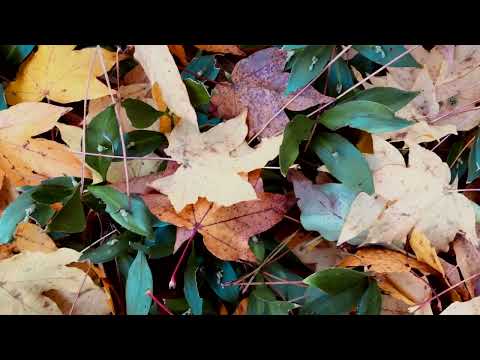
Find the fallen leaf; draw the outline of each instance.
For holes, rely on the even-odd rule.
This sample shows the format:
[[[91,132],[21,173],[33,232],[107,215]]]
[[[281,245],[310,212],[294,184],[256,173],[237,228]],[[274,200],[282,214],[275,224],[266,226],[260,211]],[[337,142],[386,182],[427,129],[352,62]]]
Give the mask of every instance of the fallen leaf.
[[[182,65],[186,66],[188,63],[188,62],[185,51],[183,45],[168,45],[169,51],[179,59]]]
[[[463,279],[466,279],[480,273],[480,252],[477,246],[474,245],[462,236],[458,236],[453,243],[453,247],[455,254],[457,264],[461,272]],[[465,284],[472,298],[478,296],[480,293],[480,277],[469,280]]]
[[[21,65],[15,81],[11,82],[6,89],[6,99],[11,106],[23,102],[29,102],[40,101],[45,97],[50,100],[63,104],[82,100],[87,96],[85,88],[88,79],[90,83],[87,100],[101,97],[109,94],[108,88],[95,77],[105,74],[98,55],[96,56],[91,73],[89,64],[96,52],[96,48],[87,48],[80,50],[74,50],[75,45],[39,45],[37,51],[33,54]],[[103,57],[107,72],[116,63],[116,53],[101,49],[100,53]]]
[[[480,315],[480,297],[476,297],[466,302],[455,302],[449,305],[440,315]]]
[[[277,156],[282,138],[281,136],[266,139],[254,149],[247,145],[244,139],[248,131],[246,123],[246,112],[242,112],[238,117],[216,126],[204,133],[200,133],[197,124],[193,125],[186,121],[181,121],[168,136],[169,146],[164,152],[182,166],[172,175],[156,180],[149,185],[155,189],[167,195],[176,211],[180,212],[186,205],[195,203],[199,197],[204,197],[218,205],[229,206],[242,201],[253,200],[257,198],[254,188],[238,174],[246,173],[262,167],[269,161]],[[197,179],[193,184],[192,179]]]
[[[360,243],[365,244],[379,243],[400,246],[405,244],[407,235],[414,227],[425,234],[437,251],[447,251],[450,243],[458,232],[463,232],[468,240],[475,244],[479,244],[475,228],[475,212],[469,200],[463,195],[455,192],[457,185],[450,185],[450,169],[436,154],[415,144],[411,144],[409,154],[409,166],[397,164],[384,166],[373,173],[375,192],[373,197],[361,193],[357,196],[352,205],[339,238],[338,245],[359,236],[364,236]],[[392,151],[399,151],[385,142],[384,147],[390,146]]]
[[[14,242],[19,251],[23,252],[30,251],[37,251],[45,253],[55,252],[57,248],[53,240],[37,225],[29,223],[22,223],[17,226],[16,232],[14,236]]]
[[[419,261],[429,265],[443,275],[445,275],[444,271],[436,252],[435,248],[431,244],[428,238],[422,233],[415,228],[414,228],[411,233],[409,240],[409,243],[416,256]]]
[[[227,54],[231,54],[240,56],[244,56],[246,54],[236,45],[195,45],[198,49],[210,52]]]
[[[50,140],[32,137],[50,130],[57,122],[60,117],[71,109],[43,103],[21,103],[0,112],[0,168],[5,172],[5,176],[16,186],[31,185],[36,185],[47,178],[67,175],[81,177],[81,162],[66,146]],[[92,177],[88,168],[85,172],[85,177]]]
[[[233,315],[245,315],[247,314],[248,306],[248,298],[245,298],[241,300],[234,312]]]
[[[79,291],[96,288],[96,286],[88,276],[81,270],[67,265],[78,260],[80,253],[72,249],[63,248],[51,253],[29,252],[19,254],[4,260],[0,261],[0,272],[2,276],[0,287],[3,291],[0,294],[0,314],[18,315],[23,314],[62,315],[61,308],[52,300],[43,294],[51,289],[75,294]]]
[[[276,112],[296,95],[298,91],[287,96],[284,94],[289,74],[283,71],[287,58],[287,52],[277,48],[268,48],[255,53],[237,63],[232,73],[232,84],[217,84],[212,93],[211,104],[217,107],[218,115],[222,118],[232,118],[240,114],[243,110],[248,109],[248,123],[249,127],[248,138],[252,137],[263,128]],[[305,91],[288,105],[286,109],[296,111],[301,111],[316,105],[320,105],[331,102],[332,98],[321,94],[312,87],[308,87]],[[261,138],[274,136],[282,132],[289,121],[288,117],[283,110],[269,124],[261,134]]]
[[[378,286],[386,293],[410,306],[419,304],[431,297],[431,289],[425,279],[422,279],[409,272],[402,272],[400,273],[390,273],[383,275],[377,275],[376,278],[378,282]]]

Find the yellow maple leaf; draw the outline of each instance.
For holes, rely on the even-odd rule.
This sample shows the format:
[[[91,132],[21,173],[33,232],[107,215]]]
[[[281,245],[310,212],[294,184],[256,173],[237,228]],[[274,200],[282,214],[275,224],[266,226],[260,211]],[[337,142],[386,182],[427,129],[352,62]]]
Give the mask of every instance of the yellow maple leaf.
[[[96,78],[104,73],[99,57],[96,55],[91,74],[89,65],[96,48],[87,48],[80,50],[74,50],[75,45],[39,45],[38,50],[29,57],[21,66],[15,80],[8,85],[5,92],[7,102],[12,105],[24,102],[41,101],[43,97],[63,104],[83,100],[86,95],[87,80],[90,76],[90,84],[87,99],[95,99],[109,94],[108,88]],[[107,71],[116,63],[116,53],[101,49]]]
[[[18,104],[0,112],[0,167],[13,186],[36,185],[47,178],[61,176],[75,176],[80,177],[82,165],[80,160],[65,146],[54,141],[33,137],[49,130],[56,125],[59,118],[72,109],[43,103],[34,103],[29,102]],[[86,170],[85,177],[91,177],[90,171]]]

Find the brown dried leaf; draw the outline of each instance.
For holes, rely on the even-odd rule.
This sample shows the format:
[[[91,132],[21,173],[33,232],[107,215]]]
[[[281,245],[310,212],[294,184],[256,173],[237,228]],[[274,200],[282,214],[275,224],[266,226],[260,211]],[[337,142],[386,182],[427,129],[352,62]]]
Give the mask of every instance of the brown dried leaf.
[[[231,54],[240,56],[244,56],[246,54],[236,45],[195,45],[197,48],[205,51],[210,52],[226,54]],[[174,45],[177,46],[179,45]]]
[[[453,243],[453,247],[456,257],[457,264],[461,272],[464,279],[466,279],[476,274],[480,274],[480,252],[478,248],[468,241],[462,236],[457,236]],[[477,277],[466,282],[466,286],[472,298],[480,295],[480,277]]]

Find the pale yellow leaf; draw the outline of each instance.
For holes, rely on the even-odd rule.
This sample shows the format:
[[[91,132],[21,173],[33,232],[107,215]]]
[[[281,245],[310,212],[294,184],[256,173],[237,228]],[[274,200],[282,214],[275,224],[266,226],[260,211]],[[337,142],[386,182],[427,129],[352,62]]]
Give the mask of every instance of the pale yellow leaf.
[[[17,227],[14,237],[14,241],[17,247],[21,252],[32,251],[37,251],[45,253],[53,252],[57,250],[56,246],[52,239],[37,225],[29,223],[20,223]]]
[[[443,275],[445,275],[443,268],[437,255],[436,250],[432,246],[430,242],[426,236],[415,228],[414,228],[410,236],[409,241],[410,245],[416,256],[418,260],[427,264],[438,271]]]

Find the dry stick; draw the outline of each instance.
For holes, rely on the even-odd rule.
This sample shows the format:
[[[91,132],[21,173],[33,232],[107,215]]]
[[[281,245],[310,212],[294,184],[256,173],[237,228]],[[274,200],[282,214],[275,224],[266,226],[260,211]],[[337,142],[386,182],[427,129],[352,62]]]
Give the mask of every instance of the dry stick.
[[[475,104],[479,102],[480,102],[480,98],[476,100],[467,104],[460,109],[452,111],[435,118],[429,122],[431,124],[436,122],[440,120],[450,116],[459,114],[460,113],[469,111],[476,110],[480,109],[480,107],[475,107],[470,109],[466,109],[467,107]]]
[[[310,117],[322,110],[336,101],[340,99],[353,90],[364,83],[384,69],[400,59],[409,53],[410,53],[419,47],[421,45],[417,45],[407,50],[387,63],[371,74],[366,77],[356,84],[348,89],[344,92],[338,96],[332,101],[329,103],[325,104],[307,115],[307,117]]]
[[[333,59],[328,63],[316,77],[309,82],[295,95],[280,108],[262,127],[248,142],[249,144],[260,135],[277,116],[291,103],[298,97],[312,84],[339,58],[347,51],[353,46],[349,45],[344,49]]]
[[[170,280],[169,283],[169,289],[175,289],[176,285],[176,276],[180,266],[182,263],[185,257],[187,250],[192,242],[195,235],[196,235],[196,230],[193,235],[189,238],[187,243],[175,267]]]
[[[169,315],[174,315],[170,309],[160,301],[159,301],[157,297],[154,296],[151,290],[147,290],[146,295],[150,297],[157,305]]]
[[[434,146],[430,151],[432,151],[432,152],[439,147],[442,143],[448,139],[451,134],[449,134],[447,135]]]
[[[118,230],[116,229],[103,236],[91,244],[86,247],[82,250],[81,249],[80,253],[84,253],[84,252],[97,244],[106,238],[110,236],[116,232],[118,232]]]
[[[81,285],[77,293],[74,301],[70,309],[69,314],[70,315],[72,315],[77,302],[80,295],[81,289],[82,289],[84,285],[89,272],[91,268],[91,262],[89,262],[89,266],[87,272],[86,272]]]
[[[113,95],[113,94],[109,79],[102,53],[98,44],[97,46],[97,51],[99,54],[100,59],[108,89],[109,89],[109,93],[114,109],[117,120],[120,135],[120,139],[122,147],[122,154],[124,171],[126,187],[126,192],[128,199],[128,204],[129,210],[131,207],[130,189],[129,180],[128,169],[126,155],[126,148],[124,138],[124,134],[118,110],[118,104]],[[117,67],[118,65],[118,51],[117,53]]]
[[[287,215],[282,216],[286,219],[290,220],[299,224],[301,223],[300,221],[294,218]]]
[[[87,152],[75,151],[72,150],[70,151],[76,154],[84,154],[90,156],[100,157],[113,158],[122,159],[125,157],[121,156],[104,154],[92,153]],[[156,160],[175,161],[174,159],[162,157],[128,157],[127,155],[126,159],[133,160]]]
[[[309,286],[302,282],[304,281],[292,281],[287,280],[283,281],[276,281],[256,282],[241,282],[236,284],[230,283],[223,283],[223,286],[239,286],[246,285],[247,287],[251,285],[295,285],[301,287],[307,287]]]
[[[450,166],[450,169],[453,168],[453,167],[458,160],[462,155],[465,150],[474,142],[475,138],[475,136],[469,140],[461,150],[454,160]]]
[[[96,55],[96,51],[93,51],[90,60],[89,67],[89,71],[87,79],[86,90],[83,106],[83,110],[82,133],[82,138],[81,149],[84,153],[86,150],[86,128],[87,106],[87,101],[89,92],[90,82],[93,70],[93,65],[95,61]],[[86,155],[85,152],[82,156],[81,180],[80,194],[82,194],[84,189],[85,174],[86,160]]]

